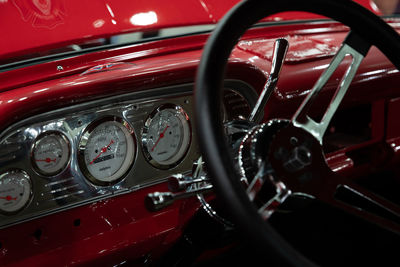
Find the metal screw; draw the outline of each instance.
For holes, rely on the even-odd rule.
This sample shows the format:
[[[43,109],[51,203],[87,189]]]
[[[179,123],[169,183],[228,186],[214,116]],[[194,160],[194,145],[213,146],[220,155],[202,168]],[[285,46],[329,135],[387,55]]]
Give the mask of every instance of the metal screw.
[[[295,146],[296,144],[297,146],[298,141],[299,140],[295,137],[291,137],[290,139],[290,143]]]
[[[58,71],[61,71],[65,69],[60,65],[58,65],[57,68]]]

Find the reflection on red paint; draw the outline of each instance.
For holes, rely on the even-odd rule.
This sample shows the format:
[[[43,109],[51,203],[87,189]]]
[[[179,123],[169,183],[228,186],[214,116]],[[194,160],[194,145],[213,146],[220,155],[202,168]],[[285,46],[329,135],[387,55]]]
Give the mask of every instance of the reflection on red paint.
[[[285,63],[297,63],[308,60],[320,58],[329,57],[335,55],[338,49],[336,45],[335,40],[329,39],[325,39],[322,41],[318,39],[307,36],[297,35],[293,35],[284,37],[289,41],[290,46],[287,55],[285,59]],[[238,43],[238,48],[248,52],[254,53],[256,55],[260,57],[271,61],[274,42],[274,39],[263,39],[258,39],[242,41]]]
[[[14,4],[20,12],[23,20],[32,24],[33,27],[38,27],[47,28],[51,29],[64,22],[64,18],[66,17],[66,13],[63,0],[56,1],[48,0],[13,0]]]
[[[131,24],[137,26],[145,26],[154,24],[158,22],[158,18],[156,13],[154,11],[150,11],[148,12],[138,13],[132,16],[130,19]]]
[[[106,22],[102,19],[97,19],[99,20],[95,20],[93,23],[93,27],[96,28],[101,28],[105,23]]]

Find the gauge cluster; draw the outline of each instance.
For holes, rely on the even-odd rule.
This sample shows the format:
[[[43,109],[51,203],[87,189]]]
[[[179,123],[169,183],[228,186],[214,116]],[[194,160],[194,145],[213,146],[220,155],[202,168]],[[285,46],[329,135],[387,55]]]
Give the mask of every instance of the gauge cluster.
[[[0,136],[0,229],[4,227],[121,194],[125,194],[156,183],[164,182],[172,175],[178,173],[190,173],[193,161],[200,156],[196,142],[193,118],[193,106],[192,85],[176,86],[138,92],[85,103],[38,115],[21,121],[7,129]],[[241,82],[234,82],[235,87],[244,87],[253,90]]]

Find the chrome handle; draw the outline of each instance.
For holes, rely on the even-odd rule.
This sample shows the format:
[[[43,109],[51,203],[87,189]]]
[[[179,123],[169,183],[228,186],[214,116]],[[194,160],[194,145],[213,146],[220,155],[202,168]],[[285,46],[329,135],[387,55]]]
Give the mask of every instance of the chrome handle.
[[[274,45],[272,63],[270,74],[266,83],[249,117],[249,121],[259,123],[262,119],[262,115],[266,103],[275,89],[286,55],[289,45],[287,40],[283,38],[280,38],[275,41]]]
[[[190,186],[194,184],[198,184],[210,181],[207,177],[203,176],[193,179],[193,178],[189,176],[185,176],[181,174],[178,174],[173,176],[168,180],[168,187],[172,192],[176,192],[180,191],[185,190]]]
[[[196,189],[181,193],[176,193],[176,194],[169,192],[156,192],[148,194],[145,200],[145,204],[148,210],[153,211],[157,211],[162,209],[174,203],[175,200],[191,197],[201,193],[206,193],[212,191],[213,186],[211,184],[205,185],[207,186],[196,188]]]

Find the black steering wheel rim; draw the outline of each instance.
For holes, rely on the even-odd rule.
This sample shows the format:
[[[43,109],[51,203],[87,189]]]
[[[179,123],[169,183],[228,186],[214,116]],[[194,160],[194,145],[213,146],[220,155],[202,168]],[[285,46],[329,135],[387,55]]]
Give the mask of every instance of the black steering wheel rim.
[[[396,67],[400,69],[400,36],[380,18],[354,2],[347,0],[283,0],[275,1],[247,0],[240,3],[227,13],[217,26],[204,48],[196,79],[196,117],[200,148],[207,166],[208,171],[212,179],[217,195],[229,212],[237,226],[250,237],[261,250],[269,250],[271,255],[276,255],[275,259],[280,265],[299,266],[315,266],[313,262],[304,257],[289,244],[267,223],[261,218],[239,182],[239,176],[235,170],[232,156],[228,153],[229,149],[224,137],[224,133],[220,114],[221,92],[222,85],[228,58],[234,46],[247,29],[262,18],[276,13],[288,11],[305,11],[329,17],[346,25],[370,44],[377,46]]]

